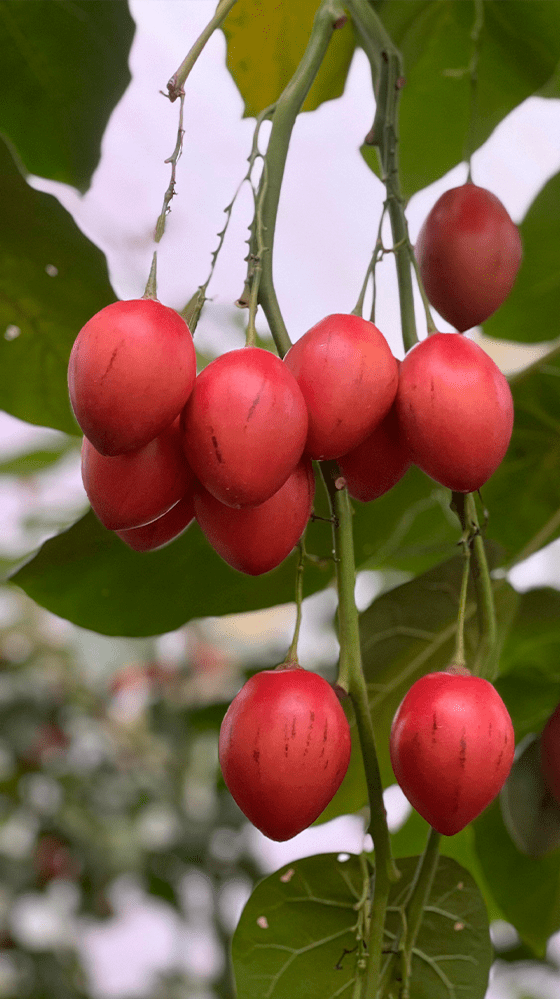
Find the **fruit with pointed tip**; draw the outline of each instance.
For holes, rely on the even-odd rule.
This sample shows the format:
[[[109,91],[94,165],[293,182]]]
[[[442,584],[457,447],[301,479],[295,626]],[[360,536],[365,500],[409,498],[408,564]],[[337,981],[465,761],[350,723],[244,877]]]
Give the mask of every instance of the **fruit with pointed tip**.
[[[219,741],[219,758],[224,779],[233,797],[247,818],[270,839],[281,841],[289,839],[308,827],[321,813],[335,794],[346,772],[350,758],[351,740],[348,722],[334,690],[323,678],[292,663],[286,663],[273,670],[265,670],[251,677],[231,703],[221,725]]]
[[[132,549],[139,552],[154,551],[168,544],[184,532],[194,519],[194,509],[192,487],[183,498],[164,514],[153,521],[140,527],[116,531],[117,535]]]
[[[400,427],[395,407],[393,405],[388,413],[367,438],[354,449],[338,459],[339,468],[346,481],[349,494],[359,501],[368,502],[379,497],[391,489],[403,476],[411,464],[410,452],[405,438]]]
[[[499,793],[510,772],[514,755],[514,731],[506,706],[495,688],[484,678],[444,671],[425,675],[414,683],[397,709],[390,732],[390,756],[396,779],[411,804],[436,830],[445,835],[454,835],[479,815]]]

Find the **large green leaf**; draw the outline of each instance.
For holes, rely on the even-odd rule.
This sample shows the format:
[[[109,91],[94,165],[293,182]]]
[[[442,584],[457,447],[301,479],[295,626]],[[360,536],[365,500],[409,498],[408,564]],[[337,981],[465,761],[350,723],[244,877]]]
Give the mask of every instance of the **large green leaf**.
[[[109,635],[146,636],[174,630],[190,619],[241,611],[247,611],[292,601],[295,593],[295,555],[288,559],[277,570],[260,577],[246,576],[230,568],[211,548],[195,523],[170,546],[151,553],[132,552],[113,532],[105,530],[91,511],[67,531],[46,542],[35,557],[15,574],[12,581],[21,586],[37,603],[83,627]],[[305,577],[306,593],[314,592],[326,584],[325,571],[310,565]]]
[[[317,0],[284,0],[283,4],[275,0],[239,0],[223,24],[227,42],[227,66],[245,102],[245,116],[255,116],[278,98],[293,75],[304,53],[318,6]],[[339,97],[343,92],[354,49],[354,36],[349,23],[334,33],[324,62],[304,104],[303,110],[313,110],[325,101]]]
[[[81,327],[92,315],[115,298],[108,277],[105,256],[80,231],[69,214],[53,196],[36,191],[27,184],[17,169],[5,144],[0,143],[0,301],[0,408],[28,422],[49,426],[72,434],[79,433],[68,399],[67,366],[71,346]]]
[[[343,861],[332,853],[297,861],[267,878],[257,886],[245,907],[233,939],[233,963],[239,999],[323,999],[338,996],[350,996],[358,973],[360,917],[370,871],[365,859],[353,855]],[[455,989],[466,999],[483,999],[487,985],[491,956],[487,917],[482,898],[470,874],[453,860],[441,857],[413,954],[410,999],[449,999]],[[398,862],[402,877],[391,893],[387,921],[387,944],[389,948],[402,928],[402,908],[417,866],[418,857],[408,857]]]
[[[523,258],[520,270],[512,291],[498,311],[484,323],[484,334],[508,340],[526,342],[541,342],[555,339],[559,336],[558,317],[560,306],[560,269],[557,251],[560,238],[560,174],[556,174],[547,182],[529,208],[520,226],[523,248]]]
[[[505,828],[497,799],[474,823],[476,849],[485,878],[492,893],[507,919],[513,924],[524,941],[531,946],[538,956],[544,955],[549,937],[560,929],[560,849],[547,856],[536,858],[527,856],[518,850]]]
[[[469,141],[473,151],[486,140],[500,121],[515,107],[547,82],[560,58],[560,4],[555,0],[503,0],[499,3],[484,1],[477,68],[478,83],[472,121],[470,117],[470,75],[468,67],[473,55],[472,31],[475,19],[475,5],[451,0],[390,0],[379,5],[378,11],[394,42],[402,50],[406,83],[402,92],[399,121],[401,178],[404,195],[408,197],[435,180],[465,158]],[[378,172],[377,155],[372,147],[363,147],[362,152],[369,165]]]
[[[510,559],[518,559],[538,550],[560,535],[560,351],[560,347],[511,381],[515,411],[513,435],[505,460],[482,490],[483,499],[490,513],[489,535],[503,546]]]
[[[126,0],[114,0],[110,3],[96,3],[86,0],[5,0],[0,5],[0,89],[2,96],[0,107],[0,130],[12,143],[28,172],[70,184],[84,191],[99,160],[101,139],[111,112],[130,81],[127,59],[135,27]]]

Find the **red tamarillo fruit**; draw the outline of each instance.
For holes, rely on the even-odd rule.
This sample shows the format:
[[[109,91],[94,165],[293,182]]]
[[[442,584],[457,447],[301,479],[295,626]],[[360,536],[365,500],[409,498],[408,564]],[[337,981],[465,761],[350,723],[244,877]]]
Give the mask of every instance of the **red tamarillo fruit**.
[[[390,733],[390,756],[396,779],[411,804],[438,832],[449,836],[458,832],[481,813],[500,791],[510,771],[514,755],[514,731],[506,706],[493,686],[483,678],[449,672],[429,673],[414,683],[397,709]]]
[[[443,318],[461,332],[485,321],[504,301],[512,289],[522,259],[522,248],[519,232],[502,203],[489,191],[470,183],[446,191],[438,200],[426,218],[416,244],[415,251],[423,284],[429,300]]]
[[[194,519],[194,507],[192,489],[166,513],[144,526],[117,531],[118,536],[132,549],[139,552],[144,552],[156,550],[166,545],[179,536],[189,525]]]
[[[332,687],[320,676],[292,663],[258,673],[247,682],[231,703],[222,722],[219,740],[219,758],[224,779],[234,799],[249,820],[269,838],[280,841],[289,839],[309,826],[321,813],[337,791],[348,767],[351,746],[350,729],[344,712]]]
[[[100,454],[111,456],[138,449],[157,437],[180,413],[192,390],[196,375],[196,358],[192,338],[187,325],[177,312],[152,299],[140,299],[113,303],[101,310],[86,323],[78,335],[71,350],[68,371],[69,394],[75,416],[86,437]]]
[[[392,488],[403,476],[411,464],[410,454],[408,445],[400,427],[395,407],[393,406],[384,418],[361,444],[337,460],[346,482],[349,493],[354,498],[363,502],[367,502],[377,498]]]

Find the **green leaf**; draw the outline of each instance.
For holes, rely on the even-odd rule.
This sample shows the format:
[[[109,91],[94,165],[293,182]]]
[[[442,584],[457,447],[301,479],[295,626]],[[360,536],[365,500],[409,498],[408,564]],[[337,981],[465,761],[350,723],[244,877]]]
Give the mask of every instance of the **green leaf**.
[[[361,898],[371,872],[366,860],[353,855],[344,863],[332,853],[299,860],[258,883],[245,907],[233,938],[232,953],[238,999],[323,999],[337,995],[351,995],[350,988],[356,977],[358,914],[354,906]]]
[[[472,31],[475,19],[475,5],[447,0],[393,0],[380,5],[378,10],[386,28],[403,55],[406,84],[402,91],[399,118],[400,172],[405,198],[431,183],[466,158],[468,141],[474,151],[486,140],[498,124],[510,111],[547,82],[560,58],[560,6],[556,0],[534,0],[529,4],[519,0],[484,3],[477,68],[478,83],[473,118],[470,122],[470,74],[468,69],[473,53]],[[361,147],[367,164],[378,173],[377,155],[373,147]]]
[[[284,0],[283,4],[274,0],[239,0],[225,21],[223,28],[227,42],[227,66],[244,100],[246,117],[254,116],[277,100],[292,77],[304,53],[318,6],[316,0]],[[304,111],[313,110],[325,101],[339,97],[343,92],[355,44],[351,24],[347,24],[334,32],[326,57],[303,106]]]
[[[505,828],[497,799],[474,823],[476,849],[485,878],[492,893],[508,921],[512,923],[522,938],[540,958],[544,955],[548,938],[560,928],[560,854],[558,850],[546,857],[534,858],[526,856],[517,849]]]
[[[143,553],[133,552],[112,532],[105,529],[90,511],[68,530],[45,543],[36,556],[13,576],[12,580],[39,604],[80,626],[108,635],[149,636],[174,630],[193,618],[252,610],[292,601],[295,593],[296,559],[294,554],[274,571],[259,577],[246,576],[232,569],[213,551],[196,524],[192,524],[183,535],[170,545],[158,551]],[[305,594],[314,592],[325,585],[325,572],[310,565],[305,574]]]
[[[78,453],[73,441],[72,443],[66,441],[53,448],[39,450],[17,456],[0,463],[0,475],[27,476],[32,476],[54,465],[64,456],[72,452]]]
[[[459,995],[464,999],[484,999],[487,988],[492,955],[487,914],[482,896],[471,874],[450,857],[440,856],[413,954],[411,974],[410,999],[447,999]],[[417,866],[419,857],[407,857],[398,860],[401,878],[390,891],[386,928],[388,942],[395,942],[402,932],[402,912]]]
[[[560,476],[558,472],[560,460],[560,348],[551,352],[534,365],[511,380],[515,411],[513,435],[506,457],[497,471],[482,489],[482,496],[490,514],[489,533],[494,540],[503,546],[509,557],[518,560],[538,550],[560,535]]]
[[[69,214],[53,196],[32,189],[18,171],[6,146],[0,141],[0,173],[2,177],[0,192],[0,407],[19,418],[35,424],[50,426],[71,434],[80,433],[68,401],[67,365],[72,344],[80,329],[89,318],[115,298],[108,278],[105,256],[80,231]]]
[[[558,335],[557,317],[560,306],[560,269],[557,258],[557,249],[560,238],[560,174],[556,174],[547,182],[529,208],[519,227],[523,246],[523,257],[519,273],[512,291],[497,312],[484,323],[484,334],[508,340],[533,343],[556,339]]]
[[[457,556],[379,597],[360,617],[360,629],[363,663],[368,689],[380,765],[385,786],[395,782],[389,758],[389,736],[393,717],[400,702],[412,684],[423,674],[443,669],[450,663],[454,650],[459,596],[463,566],[462,556]],[[494,593],[500,637],[507,631],[519,597],[504,579],[494,583]],[[478,637],[474,591],[470,583],[466,611],[465,641],[468,663],[474,653]]]
[[[0,131],[10,140],[27,171],[86,190],[100,157],[100,143],[111,113],[130,81],[127,59],[134,32],[134,25],[125,0],[109,3],[93,3],[88,0],[39,0],[5,0],[0,6],[0,89],[2,96],[0,107]]]

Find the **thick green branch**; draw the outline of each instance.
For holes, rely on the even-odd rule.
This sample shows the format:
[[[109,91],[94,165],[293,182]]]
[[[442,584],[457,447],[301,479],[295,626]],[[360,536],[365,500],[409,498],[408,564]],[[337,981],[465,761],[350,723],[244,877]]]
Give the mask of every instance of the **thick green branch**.
[[[169,100],[173,102],[181,95],[186,80],[209,39],[217,28],[222,24],[237,0],[220,0],[214,15],[193,45],[179,67],[167,83]]]
[[[262,206],[262,219],[266,249],[262,262],[262,272],[259,293],[259,302],[263,308],[279,353],[282,357],[292,345],[283,319],[273,283],[273,249],[278,207],[288,149],[295,121],[324,58],[334,30],[345,17],[343,7],[339,0],[323,0],[316,14],[307,48],[297,69],[278,101],[275,109],[270,137],[265,158],[266,162],[267,190]]]

